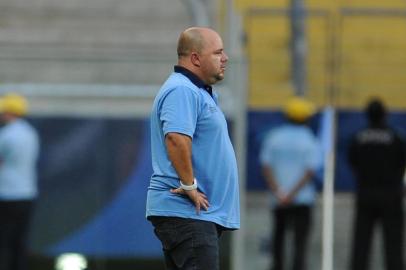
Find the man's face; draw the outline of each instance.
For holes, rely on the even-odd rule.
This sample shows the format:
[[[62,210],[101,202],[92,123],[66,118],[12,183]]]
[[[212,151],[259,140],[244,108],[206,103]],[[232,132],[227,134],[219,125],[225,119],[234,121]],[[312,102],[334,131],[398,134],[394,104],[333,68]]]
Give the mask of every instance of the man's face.
[[[207,84],[212,85],[223,79],[227,61],[228,61],[228,56],[224,53],[223,43],[220,37],[217,33],[213,32],[214,33],[208,33],[206,39],[204,47],[202,51],[199,56],[201,64],[201,70],[204,77],[203,79]]]

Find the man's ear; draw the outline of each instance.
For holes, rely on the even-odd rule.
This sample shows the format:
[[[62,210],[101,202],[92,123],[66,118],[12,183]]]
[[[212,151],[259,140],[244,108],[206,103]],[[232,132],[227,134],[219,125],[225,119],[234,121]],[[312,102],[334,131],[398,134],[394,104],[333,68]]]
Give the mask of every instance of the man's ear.
[[[192,51],[190,58],[191,56],[191,61],[194,66],[200,67],[200,62],[199,55],[197,53],[193,52]]]

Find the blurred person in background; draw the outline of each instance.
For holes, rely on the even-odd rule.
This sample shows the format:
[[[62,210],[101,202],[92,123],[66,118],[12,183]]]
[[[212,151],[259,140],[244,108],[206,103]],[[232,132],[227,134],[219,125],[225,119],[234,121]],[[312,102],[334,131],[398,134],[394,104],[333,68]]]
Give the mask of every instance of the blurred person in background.
[[[287,123],[273,129],[266,135],[262,145],[259,158],[267,186],[271,193],[271,205],[273,225],[273,232],[271,238],[272,265],[270,269],[275,270],[288,269],[284,260],[284,247],[287,231],[293,231],[293,256],[292,265],[289,269],[298,270],[306,269],[306,252],[311,224],[312,209],[316,195],[315,187],[312,181],[314,175],[321,163],[321,153],[320,144],[307,123],[315,111],[313,104],[303,98],[295,97],[287,102],[284,111]]]
[[[33,208],[33,203],[37,196],[37,184],[36,165],[39,149],[39,142],[37,132],[27,121],[22,118],[27,112],[27,102],[24,97],[14,93],[10,93],[0,97],[0,119],[1,123],[0,134],[0,263],[1,269],[8,270],[26,270],[28,266],[27,259],[27,239],[31,215]]]
[[[382,224],[385,255],[386,270],[405,270],[403,260],[404,218],[402,196],[403,198],[403,178],[406,162],[405,144],[397,132],[387,124],[387,111],[382,101],[378,99],[373,99],[367,104],[365,112],[369,127],[362,129],[353,135],[349,149],[349,161],[356,178],[356,195],[352,250],[350,263],[352,270],[364,270],[369,269],[369,258],[374,228],[377,223]]]
[[[238,175],[236,157],[229,137],[226,119],[218,104],[217,94],[211,86],[223,79],[228,57],[224,51],[222,39],[217,32],[209,28],[191,27],[180,34],[177,47],[178,61],[173,72],[162,86],[154,101],[151,117],[151,144],[153,173],[148,190],[146,216],[153,224],[155,234],[162,243],[166,266],[168,270],[183,269],[219,270],[219,238],[224,230],[234,230],[240,227]]]

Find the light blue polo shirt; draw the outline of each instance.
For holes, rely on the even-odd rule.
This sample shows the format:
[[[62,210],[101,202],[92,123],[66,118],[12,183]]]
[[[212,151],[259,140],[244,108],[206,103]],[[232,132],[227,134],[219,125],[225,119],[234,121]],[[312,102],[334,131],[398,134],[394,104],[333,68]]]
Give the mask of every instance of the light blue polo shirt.
[[[321,164],[321,152],[320,145],[317,139],[310,129],[304,125],[286,124],[269,132],[265,138],[260,151],[260,159],[261,165],[267,165],[272,169],[275,180],[282,192],[290,192],[299,181],[307,170],[311,170],[316,171]],[[313,183],[309,182],[299,191],[293,202],[295,204],[299,204],[310,205],[314,202],[316,194],[315,188]],[[271,195],[271,204],[275,206],[276,202],[275,198]]]
[[[0,129],[0,200],[31,200],[37,197],[38,192],[37,187],[37,174],[36,170],[39,148],[39,144],[37,132],[31,126],[29,123],[22,119],[18,119],[6,125]]]
[[[153,174],[151,178],[147,196],[146,216],[167,216],[189,218],[210,221],[230,229],[237,229],[240,225],[239,196],[237,165],[235,154],[229,136],[225,117],[217,103],[217,95],[213,92],[213,97],[204,88],[200,88],[189,79],[196,81],[196,77],[187,72],[173,72],[161,88],[154,101],[151,116],[151,145]],[[176,132],[192,137],[192,163],[195,177],[198,181],[198,190],[207,195],[210,205],[208,211],[203,210],[197,215],[193,204],[185,195],[171,194],[170,189],[179,187],[179,178],[168,157],[165,144],[165,135],[170,132]]]

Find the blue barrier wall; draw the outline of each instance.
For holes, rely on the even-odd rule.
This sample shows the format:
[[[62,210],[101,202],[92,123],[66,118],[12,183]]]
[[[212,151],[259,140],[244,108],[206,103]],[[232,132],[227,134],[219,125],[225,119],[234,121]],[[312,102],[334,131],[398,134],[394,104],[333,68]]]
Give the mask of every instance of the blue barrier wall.
[[[153,233],[152,226],[145,220],[145,208],[146,192],[152,170],[150,159],[149,122],[145,119],[113,119],[43,117],[29,119],[38,130],[41,138],[42,146],[39,164],[39,181],[40,193],[31,230],[31,249],[33,253],[52,256],[66,252],[77,252],[96,257],[121,257],[154,258],[162,256],[160,245]],[[252,111],[248,113],[247,144],[247,190],[264,190],[265,188],[258,161],[258,155],[261,143],[267,131],[285,122],[283,115],[276,111]],[[340,111],[337,116],[338,123],[336,149],[337,153],[335,177],[337,191],[353,191],[354,180],[348,165],[346,157],[350,136],[357,130],[365,126],[366,122],[362,113],[354,111]],[[406,113],[390,113],[389,122],[406,135]],[[320,115],[316,115],[309,123],[317,135],[322,125]],[[321,184],[321,173],[315,182],[320,190]]]
[[[152,171],[150,159],[149,122],[143,119],[108,119],[42,118],[31,121],[39,131],[42,143],[41,157],[39,163],[39,182],[40,192],[32,228],[31,246],[34,253],[46,255],[53,255],[66,252],[76,252],[97,257],[161,257],[161,246],[153,234],[152,228],[145,218],[145,209],[146,191]]]
[[[266,132],[279,125],[286,122],[281,112],[275,111],[249,111],[248,116],[247,145],[247,190],[265,190],[265,184],[259,164],[258,157],[261,144]],[[336,148],[335,186],[336,191],[340,192],[345,191],[354,191],[354,179],[347,161],[347,154],[349,141],[352,135],[358,130],[366,126],[366,121],[363,113],[359,111],[348,111],[342,110],[337,113]],[[400,112],[391,112],[388,117],[388,122],[402,134],[406,134],[406,113]],[[309,123],[316,135],[318,135],[322,127],[320,114],[317,114]],[[322,175],[320,171],[314,182],[320,191],[322,185]]]

